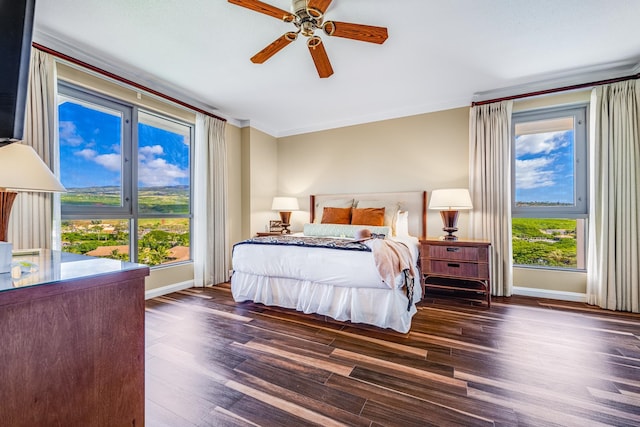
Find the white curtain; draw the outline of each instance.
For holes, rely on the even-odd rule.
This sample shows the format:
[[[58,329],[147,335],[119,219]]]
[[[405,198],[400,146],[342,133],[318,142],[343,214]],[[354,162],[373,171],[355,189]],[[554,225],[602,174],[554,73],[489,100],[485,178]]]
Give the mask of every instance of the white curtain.
[[[587,293],[589,303],[613,310],[640,312],[640,212],[638,198],[640,194],[640,80],[629,80],[622,82],[596,87],[592,93],[591,184]]]
[[[228,281],[228,270],[229,266],[227,218],[228,202],[227,163],[227,154],[225,136],[225,121],[198,113],[196,120],[195,161],[193,246],[194,270],[194,286],[201,286],[213,285]]]
[[[51,170],[56,156],[53,151],[56,122],[56,105],[55,98],[56,86],[55,63],[53,58],[49,54],[32,48],[30,64],[29,85],[26,107],[26,117],[23,143],[32,146]],[[53,196],[49,193],[27,192],[19,192],[12,209],[9,225],[8,235],[9,241],[13,243],[14,249],[41,248],[52,248],[52,204]]]
[[[512,100],[471,107],[470,115],[470,189],[473,205],[470,215],[470,237],[490,241],[492,245],[491,270],[491,281],[492,295],[501,296],[510,296],[512,291],[511,205],[511,125]]]

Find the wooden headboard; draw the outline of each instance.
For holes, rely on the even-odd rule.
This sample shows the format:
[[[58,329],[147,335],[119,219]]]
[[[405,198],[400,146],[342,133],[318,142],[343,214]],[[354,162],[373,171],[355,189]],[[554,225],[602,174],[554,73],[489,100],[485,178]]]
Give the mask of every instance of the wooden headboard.
[[[324,194],[310,196],[310,221],[314,222],[317,207],[327,200],[343,199],[366,200],[372,200],[388,202],[396,202],[400,205],[400,210],[409,212],[408,216],[409,220],[409,233],[421,239],[426,239],[427,231],[427,191],[411,191],[409,192],[360,193]],[[318,215],[322,215],[322,212],[317,212]]]

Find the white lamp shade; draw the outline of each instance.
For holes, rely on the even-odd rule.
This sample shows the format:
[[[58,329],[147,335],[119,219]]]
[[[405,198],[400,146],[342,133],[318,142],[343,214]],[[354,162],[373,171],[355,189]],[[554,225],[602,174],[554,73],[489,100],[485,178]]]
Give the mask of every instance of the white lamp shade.
[[[11,143],[0,148],[0,189],[19,191],[48,192],[66,192],[66,190],[39,156],[32,147],[18,143]]]
[[[429,209],[438,210],[465,210],[472,209],[472,204],[469,191],[465,188],[458,188],[454,189],[445,189],[433,190],[431,193],[429,205]]]
[[[293,197],[274,197],[272,204],[272,210],[279,211],[292,211],[299,210],[299,206],[297,198]]]

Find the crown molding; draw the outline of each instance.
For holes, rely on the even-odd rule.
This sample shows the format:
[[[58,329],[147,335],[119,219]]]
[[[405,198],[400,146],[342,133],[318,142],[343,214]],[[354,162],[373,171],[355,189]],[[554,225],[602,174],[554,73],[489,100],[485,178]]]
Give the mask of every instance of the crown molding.
[[[559,73],[553,73],[541,75],[534,81],[520,85],[516,85],[482,92],[476,92],[472,98],[472,102],[479,102],[530,93],[577,85],[587,85],[594,82],[624,77],[640,73],[640,62],[635,61],[623,61],[582,68]]]

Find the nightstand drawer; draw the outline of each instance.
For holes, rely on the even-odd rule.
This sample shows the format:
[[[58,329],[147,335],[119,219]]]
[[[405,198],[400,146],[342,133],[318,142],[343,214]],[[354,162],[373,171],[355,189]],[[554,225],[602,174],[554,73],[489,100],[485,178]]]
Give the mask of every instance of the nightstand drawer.
[[[489,279],[488,264],[480,263],[467,262],[449,261],[431,260],[428,266],[425,270],[425,273],[436,275],[448,276],[465,278],[484,279]]]
[[[471,246],[441,246],[429,245],[429,257],[433,259],[458,260],[465,261],[477,261],[486,259],[486,248]]]

